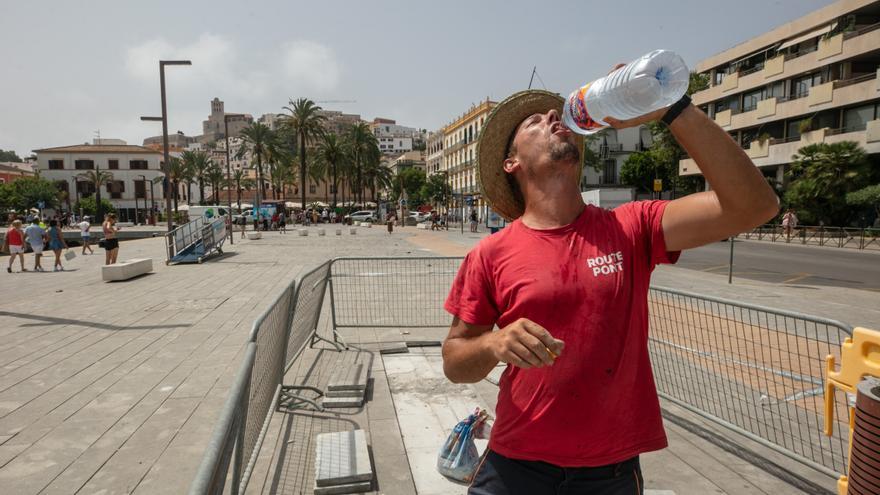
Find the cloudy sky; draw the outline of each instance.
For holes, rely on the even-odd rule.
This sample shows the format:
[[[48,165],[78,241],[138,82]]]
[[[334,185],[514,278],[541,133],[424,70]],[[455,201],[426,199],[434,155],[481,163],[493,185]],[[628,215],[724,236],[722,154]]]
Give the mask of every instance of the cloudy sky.
[[[625,62],[658,47],[678,51],[691,66],[706,57],[826,5],[831,0],[668,0],[636,0],[548,2],[455,0],[433,1],[237,1],[0,0],[0,149],[13,149],[23,156],[38,148],[83,143],[99,135],[140,144],[144,137],[161,133],[159,124],[139,122],[139,115],[160,115],[158,59],[190,58],[193,67],[172,67],[167,70],[169,131],[197,135],[216,95],[226,102],[226,111],[259,114],[280,111],[290,98],[305,96],[317,100],[353,100],[357,103],[324,104],[325,108],[360,114],[366,120],[380,115],[413,127],[437,129],[486,96],[496,100],[527,86],[533,66],[537,66],[536,86],[565,94],[582,83],[602,75],[616,62]]]

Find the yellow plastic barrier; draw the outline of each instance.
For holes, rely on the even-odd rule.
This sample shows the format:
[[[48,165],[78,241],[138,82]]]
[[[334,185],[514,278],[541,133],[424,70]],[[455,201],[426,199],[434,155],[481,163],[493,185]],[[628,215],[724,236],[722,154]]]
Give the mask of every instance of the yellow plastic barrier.
[[[826,356],[825,411],[825,434],[829,436],[833,435],[834,409],[834,393],[836,388],[855,394],[858,383],[866,376],[880,377],[880,332],[863,328],[855,328],[851,338],[847,338],[841,346],[841,354],[840,371],[835,371],[835,358],[831,355]],[[841,476],[838,482],[838,494],[846,495],[848,486],[847,476]],[[849,408],[850,446],[851,450],[854,423],[854,408]]]

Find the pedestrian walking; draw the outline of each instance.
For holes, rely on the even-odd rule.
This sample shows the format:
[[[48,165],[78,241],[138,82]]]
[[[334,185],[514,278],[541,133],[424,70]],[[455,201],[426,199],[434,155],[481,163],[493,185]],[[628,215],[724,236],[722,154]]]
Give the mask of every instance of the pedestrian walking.
[[[329,212],[328,208],[324,208],[322,212],[322,221],[325,223],[329,223]]]
[[[40,226],[38,218],[35,217],[30,225],[24,230],[25,238],[30,246],[35,258],[34,267],[34,271],[42,272],[44,270],[41,264],[41,260],[44,248],[47,242],[47,237],[45,229]]]
[[[393,233],[394,224],[396,221],[396,214],[392,212],[393,213],[388,213],[386,216],[386,221],[387,231],[389,234]]]
[[[59,220],[54,219],[49,221],[49,228],[47,232],[48,244],[49,248],[53,251],[55,258],[53,267],[53,271],[65,271],[61,261],[61,256],[62,250],[68,248],[62,232]]]
[[[431,217],[431,231],[438,230],[439,230],[440,226],[439,225],[439,216],[437,212],[432,212]]]
[[[782,218],[782,225],[784,233],[787,239],[789,239],[796,228],[798,222],[798,218],[795,212],[792,208],[788,208],[784,214]]]
[[[114,213],[106,214],[102,227],[104,237],[103,241],[105,252],[105,265],[116,264],[119,247],[119,242],[117,236],[119,229],[116,225],[116,216]]]
[[[280,230],[281,233],[286,233],[286,217],[284,212],[283,211],[278,214],[278,223]]]
[[[477,216],[476,210],[472,209],[470,212],[470,232],[477,232],[478,219]]]
[[[90,216],[84,216],[82,221],[76,225],[79,227],[81,234],[82,250],[81,254],[85,255],[88,249],[89,254],[93,254],[93,250],[91,247],[90,220]]]
[[[318,215],[317,209],[313,209],[311,213],[312,221],[313,224],[317,225],[319,216]]]
[[[21,271],[26,272],[24,256],[24,234],[21,228],[23,223],[19,220],[15,219],[5,234],[3,246],[3,250],[9,253],[10,257],[7,269],[7,273],[12,273],[12,267],[16,258],[19,257],[20,261]]]
[[[482,239],[463,261],[444,306],[454,317],[442,350],[444,374],[455,383],[475,383],[484,379],[499,363],[506,363],[487,452],[467,492],[471,495],[543,495],[569,493],[633,494],[643,492],[639,454],[666,448],[667,441],[648,351],[648,290],[651,274],[656,265],[676,262],[682,250],[715,242],[759,225],[778,214],[778,199],[760,172],[730,136],[685,97],[669,107],[624,122],[605,116],[603,120],[619,130],[661,119],[710,182],[710,190],[670,201],[632,201],[609,211],[584,204],[580,190],[582,139],[564,126],[560,117],[564,99],[553,93],[533,89],[514,94],[496,106],[484,124],[477,147],[481,193],[493,210],[512,223],[500,232]]]

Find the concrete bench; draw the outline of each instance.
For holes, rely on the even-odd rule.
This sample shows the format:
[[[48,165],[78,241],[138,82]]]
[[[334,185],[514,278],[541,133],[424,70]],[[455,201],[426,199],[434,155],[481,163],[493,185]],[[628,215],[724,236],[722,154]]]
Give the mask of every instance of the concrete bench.
[[[151,272],[153,269],[152,258],[144,258],[142,259],[134,259],[122,261],[114,264],[102,266],[102,279],[105,281],[116,281],[127,280],[134,277]]]
[[[259,231],[250,231],[246,233],[246,235],[247,239],[252,240],[258,240],[262,238],[262,233]]]
[[[325,229],[321,228],[320,227],[317,231],[318,236],[325,236],[326,234],[326,233]]]
[[[336,229],[335,231],[335,235],[340,236],[342,235],[342,229]]]
[[[355,228],[350,228],[350,234],[352,235],[356,235],[357,233],[357,229]]]
[[[131,222],[117,222],[116,225],[118,227],[133,227],[135,223]]]
[[[371,228],[373,224],[369,222],[361,222],[360,225],[362,227]]]
[[[419,223],[418,225],[417,223],[417,228],[420,229],[428,230],[430,227],[430,225],[426,223]]]
[[[299,236],[308,236],[308,232],[310,232],[306,229],[299,229],[298,232]]]

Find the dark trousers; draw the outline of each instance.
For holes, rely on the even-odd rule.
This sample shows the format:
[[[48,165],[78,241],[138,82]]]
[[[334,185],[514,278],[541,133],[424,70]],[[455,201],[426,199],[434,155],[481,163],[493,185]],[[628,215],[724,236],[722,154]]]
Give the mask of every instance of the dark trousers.
[[[468,492],[470,495],[640,495],[644,493],[643,482],[638,457],[612,465],[595,467],[566,468],[543,462],[511,459],[491,451],[489,451],[476,473]]]

